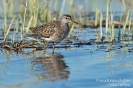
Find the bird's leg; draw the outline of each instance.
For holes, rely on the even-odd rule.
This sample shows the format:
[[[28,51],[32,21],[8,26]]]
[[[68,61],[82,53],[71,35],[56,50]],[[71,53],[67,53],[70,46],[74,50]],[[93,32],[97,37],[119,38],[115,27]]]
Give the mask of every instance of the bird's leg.
[[[54,49],[52,49],[52,55],[54,55]]]
[[[54,50],[54,42],[52,42],[52,47]]]
[[[44,49],[46,49],[46,44],[44,40],[41,41],[43,46],[44,46]]]

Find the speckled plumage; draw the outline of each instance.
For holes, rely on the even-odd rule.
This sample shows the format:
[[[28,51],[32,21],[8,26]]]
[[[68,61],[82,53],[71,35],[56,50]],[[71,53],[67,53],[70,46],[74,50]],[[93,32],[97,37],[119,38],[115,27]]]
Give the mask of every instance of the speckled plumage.
[[[52,41],[53,42],[57,42],[61,41],[66,38],[69,33],[70,29],[68,23],[72,21],[71,18],[71,16],[66,14],[64,15],[63,16],[61,21],[57,21],[51,22],[50,23],[35,27],[31,27],[30,30],[34,33],[39,34],[37,35],[41,36],[46,40]]]

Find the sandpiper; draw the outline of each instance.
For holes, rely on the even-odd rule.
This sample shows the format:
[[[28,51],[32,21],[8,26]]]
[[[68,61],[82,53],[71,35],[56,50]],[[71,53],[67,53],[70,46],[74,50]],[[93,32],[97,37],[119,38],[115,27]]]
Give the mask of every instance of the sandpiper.
[[[39,34],[37,35],[41,36],[46,40],[53,42],[52,48],[53,47],[54,49],[54,42],[58,42],[61,41],[66,38],[69,33],[70,29],[68,23],[70,22],[77,23],[73,21],[72,20],[72,19],[70,15],[66,14],[65,13],[62,17],[62,20],[60,21],[56,21],[45,24],[40,26],[34,27],[30,27],[30,30],[34,33]]]

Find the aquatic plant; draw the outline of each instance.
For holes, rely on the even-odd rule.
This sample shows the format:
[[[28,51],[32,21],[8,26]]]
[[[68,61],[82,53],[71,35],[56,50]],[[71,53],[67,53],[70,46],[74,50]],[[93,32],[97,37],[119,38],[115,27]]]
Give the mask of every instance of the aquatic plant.
[[[3,13],[4,11],[4,18],[3,23],[4,23],[3,27],[4,37],[4,41],[5,43],[7,39],[9,34],[12,34],[12,38],[11,42],[13,45],[16,39],[15,35],[16,36],[21,36],[21,41],[24,40],[25,40],[25,35],[27,34],[31,34],[31,31],[29,31],[29,27],[34,27],[38,25],[44,24],[52,21],[57,20],[61,18],[62,14],[66,12],[71,14],[74,20],[78,21],[80,26],[77,27],[83,29],[77,31],[80,32],[85,28],[88,27],[95,28],[96,31],[99,27],[100,33],[96,32],[97,37],[96,39],[98,40],[103,38],[104,36],[106,40],[107,41],[111,42],[114,41],[116,38],[117,35],[119,41],[121,39],[126,35],[130,35],[133,36],[133,29],[131,25],[133,24],[132,21],[132,2],[131,5],[128,1],[126,2],[125,0],[121,0],[122,2],[124,12],[121,13],[120,20],[114,20],[115,12],[112,12],[111,5],[112,0],[109,0],[105,2],[106,8],[106,13],[105,17],[104,14],[101,9],[100,10],[97,6],[98,3],[97,0],[91,1],[82,1],[84,2],[86,6],[80,5],[75,6],[75,1],[73,0],[64,0],[61,2],[58,0],[53,0],[55,1],[49,0],[43,0],[45,1],[39,0],[3,0],[1,1],[2,3],[4,8]],[[95,11],[95,15],[93,20],[90,20],[88,16],[88,9],[90,9],[90,11]],[[76,24],[71,24],[71,30],[68,37],[70,38],[70,35],[72,35],[75,25]],[[94,4],[91,8],[89,7],[90,3],[90,2]],[[10,29],[14,29],[12,33],[8,33],[10,32]],[[19,10],[18,12],[17,8],[16,10],[14,6],[17,6]],[[60,6],[61,8],[58,7],[59,1],[61,5]],[[75,11],[78,9],[80,9],[78,13]],[[130,4],[130,6],[128,7],[126,6]],[[0,12],[2,12],[2,9],[0,9]],[[105,31],[105,34],[102,32]],[[40,41],[38,40],[36,39],[36,41]],[[119,27],[117,26],[118,24],[119,26]],[[33,39],[31,38],[30,38],[31,40]],[[87,7],[89,8],[84,8]],[[102,28],[105,27],[104,29]],[[67,6],[67,10],[66,8]],[[65,12],[64,10],[65,8]]]

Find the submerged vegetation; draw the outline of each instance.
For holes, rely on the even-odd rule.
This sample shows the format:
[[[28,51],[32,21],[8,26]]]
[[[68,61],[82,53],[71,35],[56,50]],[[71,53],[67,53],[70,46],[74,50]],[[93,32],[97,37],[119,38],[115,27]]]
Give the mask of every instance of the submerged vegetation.
[[[103,0],[106,14],[104,11],[97,7],[98,5],[97,0],[85,0],[83,1],[84,5],[77,4],[76,5],[74,0],[1,0],[0,8],[0,16],[3,21],[2,29],[4,41],[2,42],[7,46],[7,39],[11,39],[10,44],[15,44],[15,42],[20,42],[19,47],[23,47],[20,44],[27,40],[35,40],[38,41],[36,38],[32,38],[30,37],[27,39],[27,35],[31,35],[31,33],[29,29],[29,27],[33,27],[47,23],[55,20],[59,20],[64,13],[66,13],[70,14],[73,18],[74,19],[79,22],[79,26],[74,25],[76,24],[71,24],[71,30],[69,36],[69,39],[73,32],[74,27],[78,27],[78,32],[82,31],[85,28],[89,28],[87,27],[93,28],[97,30],[100,30],[100,33],[96,31],[96,41],[102,42],[105,41],[112,43],[116,41],[119,41],[125,43],[132,43],[133,37],[133,33],[132,10],[132,6],[133,6],[131,2],[126,0],[116,0],[116,2],[120,1],[122,5],[123,6],[119,7],[123,9],[121,13],[117,19],[116,20],[115,13],[115,9],[112,10],[112,4],[113,0]],[[95,13],[92,17],[94,18],[90,18],[90,13]],[[92,7],[91,3],[92,4],[94,5]],[[5,9],[1,9],[1,8],[3,8]],[[20,38],[20,39],[17,38],[21,37]]]

